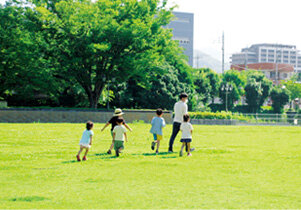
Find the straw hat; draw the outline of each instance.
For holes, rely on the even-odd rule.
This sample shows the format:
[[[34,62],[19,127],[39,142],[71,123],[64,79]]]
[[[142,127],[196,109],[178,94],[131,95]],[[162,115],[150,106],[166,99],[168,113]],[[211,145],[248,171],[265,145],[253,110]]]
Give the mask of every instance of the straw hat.
[[[114,116],[120,116],[124,114],[121,109],[117,108],[119,109],[115,109],[113,117]]]

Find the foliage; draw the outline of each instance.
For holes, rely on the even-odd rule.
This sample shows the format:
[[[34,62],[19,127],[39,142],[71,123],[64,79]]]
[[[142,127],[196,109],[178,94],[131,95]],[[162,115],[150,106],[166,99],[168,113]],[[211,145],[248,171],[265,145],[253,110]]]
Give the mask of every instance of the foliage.
[[[202,68],[200,69],[196,69],[193,74],[195,90],[198,95],[199,101],[201,101],[206,107],[209,101],[213,102],[216,95],[217,97],[220,84],[220,79],[218,74],[212,70],[208,68]]]
[[[179,98],[179,94],[183,92],[187,92],[190,96],[189,98],[191,102],[190,107],[193,108],[194,104],[193,91],[192,86],[183,82],[179,81],[179,74],[177,70],[173,67],[168,65],[160,67],[155,67],[156,69],[151,70],[148,76],[148,84],[145,84],[136,79],[129,79],[128,82],[114,87],[113,91],[115,94],[115,99],[112,104],[113,106],[127,108],[133,108],[140,109],[138,108],[154,109],[158,108],[169,109],[169,110],[173,109],[174,104]],[[160,74],[156,72],[164,72]]]
[[[230,119],[242,121],[249,121],[254,119],[253,117],[245,116],[241,114],[237,113],[227,112],[221,111],[223,112],[190,112],[189,115],[190,115],[192,119]]]
[[[285,87],[288,91],[289,89],[290,95],[290,101],[291,99],[290,108],[292,103],[295,99],[301,98],[301,83],[296,81],[297,80],[293,78],[292,80],[286,81],[282,83]]]
[[[222,91],[222,88],[220,87],[227,85],[231,85],[232,89],[232,90],[228,92],[227,97],[227,106],[230,111],[234,106],[234,102],[239,100],[243,94],[244,92],[243,88],[245,83],[245,79],[241,73],[235,70],[228,70],[222,75],[221,82],[219,90],[219,95],[224,105],[225,108],[226,104],[226,91]]]
[[[277,86],[276,86],[272,89],[271,93],[272,105],[274,113],[282,113],[283,111],[284,106],[289,102],[290,97],[290,92],[285,88],[281,88]]]
[[[107,84],[114,80],[121,84],[134,76],[143,78],[147,73],[151,67],[160,65],[165,61],[164,52],[166,46],[173,46],[174,51],[178,52],[178,47],[171,38],[172,34],[169,30],[162,27],[168,23],[172,17],[171,10],[167,9],[164,2],[162,3],[156,0],[119,0],[115,1],[105,0],[99,0],[95,2],[88,0],[82,1],[60,1],[50,7],[39,2],[36,3],[39,16],[39,20],[45,41],[47,53],[52,61],[55,76],[66,81],[76,82],[85,90],[91,107],[96,107],[100,99],[100,95]]]
[[[39,30],[39,26],[36,22],[36,16],[32,8],[18,4],[20,3],[7,2],[5,6],[0,5],[0,84],[0,97],[1,97],[9,101],[15,95],[20,101],[44,100],[53,101],[58,88],[64,86],[63,84],[59,85],[54,79],[51,74],[51,69],[49,67],[50,62],[40,55],[44,53],[41,51],[42,37]]]
[[[246,99],[247,105],[248,103],[249,112],[254,113],[260,112],[260,108],[263,104],[268,96],[269,96],[272,85],[272,82],[266,78],[264,74],[262,72],[254,71],[248,71],[247,76],[247,84],[245,87]]]

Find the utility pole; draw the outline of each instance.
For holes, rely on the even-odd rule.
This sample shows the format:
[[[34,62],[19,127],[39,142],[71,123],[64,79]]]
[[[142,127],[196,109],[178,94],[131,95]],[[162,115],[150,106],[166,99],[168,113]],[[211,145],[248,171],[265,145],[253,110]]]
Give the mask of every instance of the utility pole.
[[[222,37],[222,73],[224,73],[224,32],[223,30]]]
[[[247,46],[245,53],[245,72],[247,70],[248,66],[248,48]]]
[[[275,78],[276,82],[276,85],[278,85],[278,44],[276,44],[276,55],[275,66],[276,74]]]

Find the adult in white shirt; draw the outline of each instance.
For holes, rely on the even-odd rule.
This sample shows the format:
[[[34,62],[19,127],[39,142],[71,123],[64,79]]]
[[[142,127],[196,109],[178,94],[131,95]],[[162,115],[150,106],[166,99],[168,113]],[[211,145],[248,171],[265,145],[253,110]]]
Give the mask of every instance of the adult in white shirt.
[[[188,100],[188,96],[186,93],[182,93],[181,95],[180,93],[180,101],[176,102],[174,106],[174,117],[172,134],[169,141],[169,148],[168,152],[173,152],[173,144],[175,139],[177,135],[180,130],[181,123],[183,122],[183,116],[188,113],[188,108],[187,104]]]

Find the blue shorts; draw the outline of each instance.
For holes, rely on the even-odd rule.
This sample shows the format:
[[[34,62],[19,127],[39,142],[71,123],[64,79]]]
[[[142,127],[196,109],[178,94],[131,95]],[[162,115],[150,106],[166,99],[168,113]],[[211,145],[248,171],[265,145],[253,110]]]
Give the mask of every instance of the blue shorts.
[[[181,139],[180,142],[184,143],[188,143],[192,142],[192,139],[190,138],[184,138],[186,139]]]

